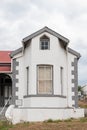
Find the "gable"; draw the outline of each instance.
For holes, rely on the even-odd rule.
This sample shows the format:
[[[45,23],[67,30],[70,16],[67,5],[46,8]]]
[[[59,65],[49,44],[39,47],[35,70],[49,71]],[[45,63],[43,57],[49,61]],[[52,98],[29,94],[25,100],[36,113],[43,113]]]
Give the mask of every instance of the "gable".
[[[65,49],[67,45],[68,46],[69,40],[63,36],[56,32],[47,27],[45,27],[41,29],[30,35],[26,37],[22,40],[22,45],[24,45],[20,48],[16,50],[11,53],[11,57],[15,56],[17,54],[21,53],[24,49],[24,47],[25,49],[30,42],[31,44],[31,40],[40,35],[44,36],[41,34],[48,33],[56,37],[57,39],[58,37],[59,42],[62,47],[62,44]],[[74,50],[72,50],[72,49],[68,47],[67,49],[68,49],[68,52],[74,55],[78,58],[82,57],[81,56],[80,53],[79,53]]]
[[[37,36],[45,32],[47,32],[52,35],[56,37],[63,42],[64,46],[68,46],[67,45],[69,42],[69,40],[63,36],[56,32],[47,27],[45,27],[41,29],[30,35],[26,37],[22,40],[23,45],[25,45],[27,41],[28,41]]]

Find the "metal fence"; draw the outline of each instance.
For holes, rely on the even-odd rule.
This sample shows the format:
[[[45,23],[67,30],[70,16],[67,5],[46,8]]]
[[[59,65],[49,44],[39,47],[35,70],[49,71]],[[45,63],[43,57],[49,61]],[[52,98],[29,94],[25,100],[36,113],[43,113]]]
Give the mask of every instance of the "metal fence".
[[[4,97],[0,97],[0,107],[3,107],[4,105]]]
[[[6,103],[9,98],[6,98],[2,96],[1,98],[0,96],[0,107],[3,107]],[[8,107],[9,105],[9,101],[7,105]]]

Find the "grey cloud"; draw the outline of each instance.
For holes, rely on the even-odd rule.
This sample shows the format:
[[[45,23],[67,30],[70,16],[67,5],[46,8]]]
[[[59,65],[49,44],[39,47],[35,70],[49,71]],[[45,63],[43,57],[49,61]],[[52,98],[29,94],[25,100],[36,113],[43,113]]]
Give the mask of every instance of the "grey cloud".
[[[2,4],[0,7],[2,10],[2,12],[4,12],[3,18],[6,20],[12,20],[10,21],[20,19],[22,17],[24,16],[22,15],[26,15],[26,11],[31,11],[29,10],[30,8],[30,4],[26,4],[26,5],[22,2],[21,4],[17,2],[18,3],[14,2],[8,2],[10,3],[5,2],[7,3]]]

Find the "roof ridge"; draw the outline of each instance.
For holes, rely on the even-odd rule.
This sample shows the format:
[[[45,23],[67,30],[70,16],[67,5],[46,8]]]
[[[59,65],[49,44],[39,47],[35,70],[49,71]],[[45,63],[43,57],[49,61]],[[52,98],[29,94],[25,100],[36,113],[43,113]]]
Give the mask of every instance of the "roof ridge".
[[[40,34],[44,32],[45,31],[57,37],[62,40],[66,43],[69,43],[69,39],[68,39],[55,31],[51,29],[46,26],[41,29],[35,32],[30,35],[26,36],[28,37],[23,38],[22,42],[24,43],[29,40],[33,38],[34,37],[35,37]]]

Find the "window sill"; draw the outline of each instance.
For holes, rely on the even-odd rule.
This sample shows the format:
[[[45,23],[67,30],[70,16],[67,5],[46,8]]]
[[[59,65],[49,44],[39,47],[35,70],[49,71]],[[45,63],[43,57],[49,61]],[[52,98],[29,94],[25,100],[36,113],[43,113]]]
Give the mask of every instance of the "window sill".
[[[66,96],[62,95],[52,95],[48,94],[50,95],[44,94],[40,94],[42,95],[39,94],[37,95],[25,95],[24,98],[33,97],[55,97],[66,98]]]

